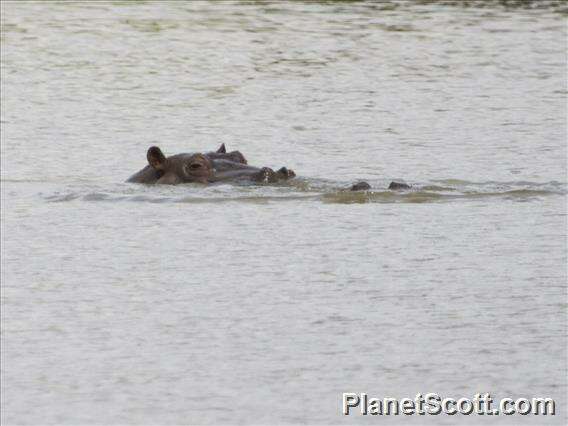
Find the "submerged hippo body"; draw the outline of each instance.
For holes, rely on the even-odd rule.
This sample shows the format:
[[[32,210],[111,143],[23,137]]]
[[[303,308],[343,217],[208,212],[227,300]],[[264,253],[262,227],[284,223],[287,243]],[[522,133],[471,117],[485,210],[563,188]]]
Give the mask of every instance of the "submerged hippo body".
[[[364,181],[361,181],[357,183],[352,185],[349,189],[352,191],[365,191],[373,189],[370,184]],[[400,182],[392,181],[389,185],[388,189],[397,191],[398,190],[407,190],[412,188],[412,186],[405,183]]]
[[[151,184],[174,184],[196,182],[204,184],[227,181],[246,181],[272,183],[292,178],[296,176],[293,170],[282,167],[276,171],[267,167],[258,168],[248,165],[246,158],[238,151],[227,152],[223,143],[217,151],[203,154],[199,153],[184,153],[166,157],[157,146],[149,148],[147,155],[148,165],[130,177],[127,182]],[[371,185],[364,181],[360,181],[345,189],[352,191],[365,191],[372,190]],[[389,184],[388,190],[401,191],[412,189],[412,186],[405,183],[393,181]]]
[[[126,182],[150,184],[158,183],[165,173],[166,170],[154,167],[148,157],[149,164],[129,178],[128,178]],[[224,144],[223,143],[217,151],[204,154],[202,154],[211,160],[226,160],[235,163],[246,165],[248,160],[238,151],[227,152]],[[194,153],[188,153],[186,154],[179,154],[166,158],[162,155],[161,162],[168,161],[175,163],[181,161],[188,156],[195,155]]]
[[[402,182],[398,182],[395,181],[391,182],[388,188],[388,189],[393,190],[407,190],[412,188],[412,186]]]
[[[267,167],[259,168],[248,165],[243,155],[238,150],[226,154],[224,144],[217,152],[204,154],[198,153],[177,154],[166,158],[159,147],[151,147],[147,153],[149,165],[128,179],[127,182],[166,184],[174,184],[196,182],[204,184],[225,181],[232,181],[245,180],[257,182],[273,182],[294,177],[294,172],[284,167],[276,171]]]

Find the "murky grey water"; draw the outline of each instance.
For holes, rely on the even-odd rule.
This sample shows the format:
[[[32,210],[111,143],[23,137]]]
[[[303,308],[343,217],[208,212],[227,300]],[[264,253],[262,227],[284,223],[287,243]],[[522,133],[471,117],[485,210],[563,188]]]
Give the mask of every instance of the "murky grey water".
[[[375,397],[412,397],[420,391],[458,398],[488,391],[495,397],[554,397],[558,415],[538,422],[566,423],[566,16],[554,9],[461,8],[439,4],[397,3],[128,2],[62,3],[2,2],[2,419],[5,424],[351,423],[355,422],[474,423],[533,422],[532,416],[372,418],[341,416],[341,392],[366,392]],[[301,176],[296,182],[278,186],[155,187],[122,183],[145,163],[146,148],[157,143],[167,153],[214,150],[221,142],[242,151],[253,165],[290,166]],[[375,192],[352,194],[340,190],[359,178],[372,182]],[[395,178],[418,185],[415,191],[396,195],[384,188]]]

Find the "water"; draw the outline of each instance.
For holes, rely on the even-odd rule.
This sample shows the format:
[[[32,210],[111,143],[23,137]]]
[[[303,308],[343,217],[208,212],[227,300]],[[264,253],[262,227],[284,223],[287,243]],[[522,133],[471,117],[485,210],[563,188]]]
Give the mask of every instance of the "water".
[[[489,391],[494,398],[555,397],[558,415],[537,421],[565,425],[567,384],[566,289],[566,15],[556,3],[534,3],[535,8],[506,8],[494,3],[468,8],[445,2],[279,2],[82,2],[76,3],[2,2],[2,421],[6,424],[245,424],[389,422],[394,423],[528,423],[532,416],[445,416],[368,418],[340,415],[341,392],[366,392],[373,397],[413,397],[419,392],[458,398]],[[252,165],[293,168],[300,178],[279,186],[224,185],[160,187],[123,183],[126,178],[145,165],[145,149],[156,143],[167,153],[213,150],[222,142],[244,153]],[[401,178],[416,186],[406,194],[387,191],[388,183]],[[362,178],[375,188],[370,193],[350,193],[342,190]]]

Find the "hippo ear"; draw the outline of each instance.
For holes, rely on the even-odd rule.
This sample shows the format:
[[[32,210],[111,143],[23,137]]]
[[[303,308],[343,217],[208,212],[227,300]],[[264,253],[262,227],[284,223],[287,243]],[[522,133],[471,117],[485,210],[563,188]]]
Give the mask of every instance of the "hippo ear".
[[[224,143],[223,142],[216,152],[217,153],[226,153],[226,148]]]
[[[158,170],[162,170],[165,166],[166,158],[162,152],[159,147],[153,146],[148,149],[147,154],[147,158],[148,162],[154,169]]]

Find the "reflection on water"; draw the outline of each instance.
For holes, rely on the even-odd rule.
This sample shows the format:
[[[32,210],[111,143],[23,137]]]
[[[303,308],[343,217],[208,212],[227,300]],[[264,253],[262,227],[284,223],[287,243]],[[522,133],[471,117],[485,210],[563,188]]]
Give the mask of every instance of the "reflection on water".
[[[566,174],[566,1],[416,1],[1,2],[2,372],[2,422],[8,424],[208,424],[355,423],[369,419],[340,416],[341,392],[366,392],[375,397],[413,397],[419,392],[457,398],[488,392],[495,398],[554,397],[560,412],[543,423],[566,424]],[[147,147],[158,144],[166,154],[213,150],[221,143],[243,152],[252,165],[293,168],[300,177],[280,185],[147,186],[123,182],[144,164]],[[479,423],[479,417],[389,417],[393,423]],[[533,417],[494,416],[493,424],[533,422]],[[345,190],[358,180],[369,181],[372,191],[352,192]],[[391,180],[412,183],[411,191],[387,191]]]

